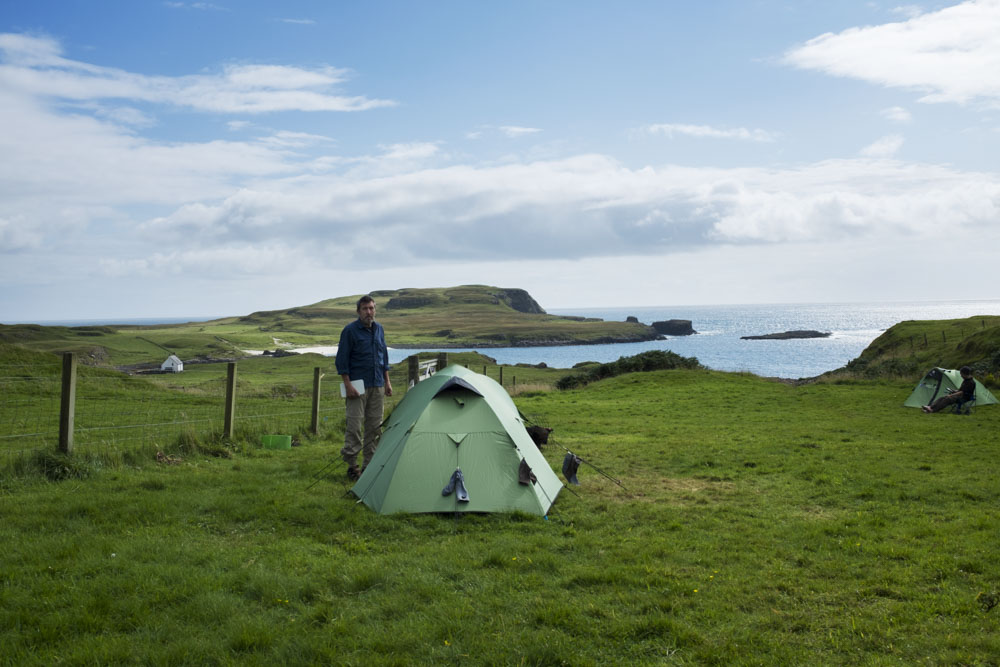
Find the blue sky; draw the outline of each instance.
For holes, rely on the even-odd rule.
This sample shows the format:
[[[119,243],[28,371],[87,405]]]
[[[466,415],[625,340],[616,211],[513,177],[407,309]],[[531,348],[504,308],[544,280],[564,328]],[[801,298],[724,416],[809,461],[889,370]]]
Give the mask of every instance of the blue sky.
[[[990,276],[1000,244],[1000,0],[913,3],[780,1],[656,2],[249,2],[8,0],[0,15],[0,321],[242,314],[375,290],[477,283],[526,288],[546,308],[613,306],[997,298]]]

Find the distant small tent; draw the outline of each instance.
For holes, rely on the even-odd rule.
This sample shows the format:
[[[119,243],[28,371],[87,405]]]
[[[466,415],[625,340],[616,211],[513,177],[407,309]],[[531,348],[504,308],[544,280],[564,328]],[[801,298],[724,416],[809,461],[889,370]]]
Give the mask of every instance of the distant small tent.
[[[959,370],[938,368],[932,368],[918,384],[904,403],[905,407],[919,407],[930,404],[935,400],[960,387],[963,381]],[[980,406],[1000,403],[988,389],[976,379],[976,401],[975,405]]]
[[[378,513],[490,512],[517,511],[540,515],[546,515],[563,485],[530,437],[516,407],[507,392],[496,381],[457,365],[451,365],[411,387],[388,418],[376,453],[351,491],[363,502]]]
[[[183,362],[175,355],[171,354],[161,365],[160,370],[162,371],[178,373],[183,371]]]

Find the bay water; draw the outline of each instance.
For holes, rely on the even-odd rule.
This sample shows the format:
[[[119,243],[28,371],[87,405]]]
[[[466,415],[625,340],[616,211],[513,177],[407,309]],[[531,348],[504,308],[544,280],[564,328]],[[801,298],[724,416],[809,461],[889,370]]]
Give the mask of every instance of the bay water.
[[[689,319],[698,334],[637,343],[529,347],[479,348],[480,352],[505,365],[544,363],[553,368],[569,368],[583,361],[608,362],[649,350],[669,350],[686,357],[697,357],[702,364],[716,370],[749,372],[760,376],[797,379],[811,377],[842,367],[859,356],[872,340],[894,324],[908,320],[930,320],[964,318],[979,315],[1000,315],[1000,300],[919,302],[678,306],[548,309],[551,314],[594,317],[610,321],[623,321],[632,315],[645,324],[672,319]],[[742,340],[741,336],[777,333],[793,330],[814,330],[832,333],[828,338],[777,340]],[[415,352],[411,349],[392,349],[389,360],[396,364]],[[468,351],[469,347],[444,351]],[[391,329],[386,336],[391,346]]]

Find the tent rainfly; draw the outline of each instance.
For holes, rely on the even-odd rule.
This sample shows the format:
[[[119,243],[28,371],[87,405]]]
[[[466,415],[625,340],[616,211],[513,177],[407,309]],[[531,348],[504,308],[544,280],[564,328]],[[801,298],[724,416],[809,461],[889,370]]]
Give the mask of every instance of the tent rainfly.
[[[386,421],[379,445],[373,458],[351,491],[363,502],[378,513],[488,512],[519,511],[545,516],[563,485],[529,436],[517,408],[503,387],[490,378],[457,365],[451,365],[411,387]]]
[[[917,385],[904,403],[905,407],[919,407],[930,404],[938,398],[959,388],[963,381],[959,370],[938,368],[932,368]],[[984,386],[976,379],[976,406],[996,404],[1000,401]]]

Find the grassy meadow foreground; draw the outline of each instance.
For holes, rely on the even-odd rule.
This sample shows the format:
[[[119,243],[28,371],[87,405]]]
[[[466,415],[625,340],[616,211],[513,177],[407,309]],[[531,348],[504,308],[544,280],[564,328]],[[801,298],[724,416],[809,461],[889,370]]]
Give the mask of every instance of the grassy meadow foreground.
[[[1000,587],[1000,487],[996,484],[1000,406],[979,408],[972,416],[932,415],[901,407],[913,380],[856,380],[795,386],[746,375],[687,369],[625,374],[566,391],[540,390],[521,393],[514,399],[525,416],[555,429],[545,456],[558,471],[566,446],[621,484],[585,464],[580,468],[581,486],[563,489],[548,519],[518,515],[379,517],[351,498],[337,456],[341,434],[335,427],[287,452],[240,447],[229,457],[208,455],[196,448],[90,471],[89,475],[52,483],[32,474],[0,477],[0,664],[439,664],[584,665],[627,664],[938,664],[989,665],[1000,656],[1000,609],[990,609]]]

